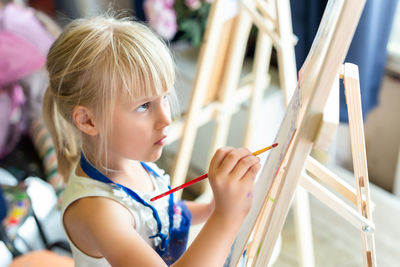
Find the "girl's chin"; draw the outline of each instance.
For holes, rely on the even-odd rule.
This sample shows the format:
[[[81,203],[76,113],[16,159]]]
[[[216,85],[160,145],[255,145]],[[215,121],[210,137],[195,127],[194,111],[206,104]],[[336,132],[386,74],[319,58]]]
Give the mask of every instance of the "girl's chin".
[[[145,160],[148,162],[154,162],[158,160],[161,156],[162,154],[162,150],[164,149],[160,148],[158,150],[151,154],[153,155],[149,156],[149,160]]]

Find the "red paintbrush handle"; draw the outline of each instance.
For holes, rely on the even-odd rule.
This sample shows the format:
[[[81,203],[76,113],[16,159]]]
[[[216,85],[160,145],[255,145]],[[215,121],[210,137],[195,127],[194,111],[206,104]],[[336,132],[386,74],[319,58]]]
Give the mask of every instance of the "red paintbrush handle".
[[[172,193],[173,193],[179,190],[187,187],[204,179],[208,177],[208,174],[205,174],[192,180],[179,186],[172,189],[168,191],[154,197],[150,199],[150,201],[154,201]]]
[[[208,177],[208,174],[205,174],[201,176],[190,181],[172,189],[168,191],[154,197],[150,199],[150,201],[154,201],[163,197],[179,190],[187,187],[204,179]],[[273,145],[264,148],[252,153],[252,154],[256,156],[263,153],[268,150],[277,146],[278,144],[279,143],[274,143]]]

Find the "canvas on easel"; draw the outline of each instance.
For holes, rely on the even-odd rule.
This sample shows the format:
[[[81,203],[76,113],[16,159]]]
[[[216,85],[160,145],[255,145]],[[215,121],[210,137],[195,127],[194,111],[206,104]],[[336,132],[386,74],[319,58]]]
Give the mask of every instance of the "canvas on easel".
[[[242,227],[233,248],[231,266],[235,266],[240,262],[245,262],[247,266],[267,266],[278,235],[282,228],[295,192],[309,155],[318,135],[323,112],[331,87],[338,78],[339,71],[346,54],[363,8],[366,1],[359,1],[329,0],[322,21],[310,52],[301,70],[297,88],[288,107],[275,141],[280,145],[270,154],[256,183],[253,206]],[[353,157],[358,166],[364,167],[361,176],[356,175],[356,183],[358,191],[357,205],[362,216],[353,215],[364,223],[360,230],[363,238],[365,237],[363,250],[364,266],[376,266],[373,236],[366,231],[372,231],[373,225],[369,206],[364,204],[369,202],[368,177],[365,169],[366,163],[362,148],[363,141],[359,136],[364,133],[356,130],[352,142],[359,145],[355,150]],[[354,79],[349,78],[345,83],[354,83]],[[250,262],[247,253],[252,250]],[[360,123],[355,124],[360,128]],[[357,105],[353,103],[351,108]],[[367,202],[362,201],[365,197]]]

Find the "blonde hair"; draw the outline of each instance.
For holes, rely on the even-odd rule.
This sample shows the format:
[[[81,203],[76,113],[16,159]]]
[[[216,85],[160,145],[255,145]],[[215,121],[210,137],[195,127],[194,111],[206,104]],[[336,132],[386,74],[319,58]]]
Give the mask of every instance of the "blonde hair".
[[[112,123],[111,116],[117,95],[130,99],[142,96],[153,96],[168,91],[173,91],[175,72],[172,57],[165,43],[146,26],[127,18],[119,19],[106,15],[85,19],[78,19],[71,22],[61,34],[51,47],[47,59],[47,67],[50,82],[45,94],[43,106],[43,113],[45,121],[53,139],[57,155],[59,172],[65,177],[69,177],[79,158],[81,151],[91,154],[93,163],[97,166],[105,166],[107,159],[107,136],[110,132]],[[84,106],[94,111],[96,123],[100,125],[99,135],[95,146],[88,146],[87,136],[79,131],[73,122],[72,113],[76,105]],[[99,155],[105,155],[104,159]]]

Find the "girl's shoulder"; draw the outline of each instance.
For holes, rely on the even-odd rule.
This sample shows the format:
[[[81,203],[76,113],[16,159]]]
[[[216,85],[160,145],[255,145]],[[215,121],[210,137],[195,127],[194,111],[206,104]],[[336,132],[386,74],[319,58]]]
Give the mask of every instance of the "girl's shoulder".
[[[82,198],[87,197],[97,197],[95,196],[103,197],[107,197],[110,193],[110,188],[107,184],[85,177],[76,175],[75,173],[72,173],[68,180],[65,190],[63,194],[61,208],[62,212],[70,205],[74,202]]]
[[[128,211],[121,204],[119,193],[120,191],[117,187],[85,177],[80,176],[73,174],[69,179],[63,198],[62,211],[64,214],[68,212],[72,213],[76,216],[87,216],[87,212],[99,214],[102,212],[112,211],[120,206],[122,211]]]
[[[129,211],[122,205],[116,201],[110,198],[99,196],[100,197],[93,196],[91,197],[84,197],[77,200],[70,204],[64,212],[64,220],[68,220],[69,216],[75,219],[81,223],[85,221],[95,220],[98,224],[99,221],[109,220],[121,219],[121,217],[125,217],[133,219]],[[134,222],[134,220],[131,221]]]
[[[86,197],[84,198],[80,198],[69,205],[63,214],[63,226],[70,240],[79,250],[92,257],[99,258],[103,257],[102,253],[97,249],[99,240],[103,239],[105,235],[112,232],[116,228],[120,229],[122,228],[128,231],[135,228],[135,220],[128,210],[117,202],[105,197]]]

